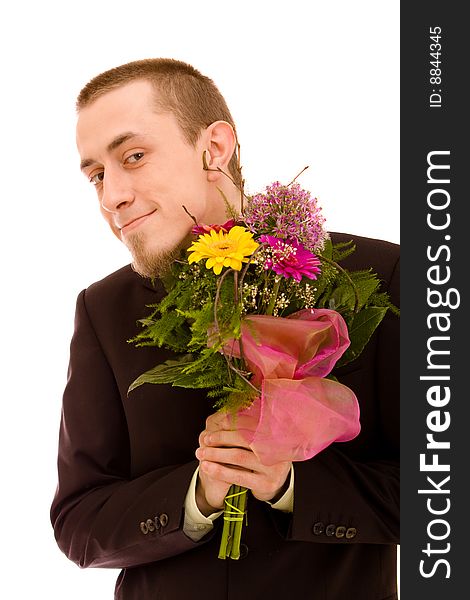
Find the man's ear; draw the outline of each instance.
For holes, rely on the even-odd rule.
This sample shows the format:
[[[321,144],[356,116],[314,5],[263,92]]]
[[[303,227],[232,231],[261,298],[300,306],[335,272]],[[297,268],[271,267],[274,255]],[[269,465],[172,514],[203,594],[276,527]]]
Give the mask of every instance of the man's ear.
[[[207,175],[208,181],[214,182],[226,176],[218,170],[220,169],[228,173],[228,165],[235,149],[236,141],[235,133],[231,125],[224,121],[216,121],[207,128],[205,134],[205,162],[208,168]]]

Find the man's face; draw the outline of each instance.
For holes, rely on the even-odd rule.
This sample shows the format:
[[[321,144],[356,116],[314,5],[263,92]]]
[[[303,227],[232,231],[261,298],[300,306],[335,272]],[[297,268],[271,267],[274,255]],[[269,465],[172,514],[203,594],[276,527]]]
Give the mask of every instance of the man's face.
[[[137,81],[107,93],[80,111],[77,127],[77,143],[83,172],[96,188],[102,213],[112,230],[126,245],[132,253],[136,270],[147,276],[154,275],[177,248],[184,243],[194,223],[185,211],[183,206],[201,223],[210,222],[209,194],[207,176],[202,167],[202,157],[205,141],[203,134],[195,147],[188,145],[173,113],[155,113],[155,90],[148,81]]]

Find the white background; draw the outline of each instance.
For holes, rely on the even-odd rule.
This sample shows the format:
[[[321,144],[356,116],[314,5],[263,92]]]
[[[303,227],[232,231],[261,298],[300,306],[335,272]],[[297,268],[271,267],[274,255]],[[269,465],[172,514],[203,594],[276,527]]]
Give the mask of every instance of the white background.
[[[184,59],[214,79],[226,98],[237,125],[248,192],[257,191],[277,178],[287,184],[307,163],[310,167],[299,182],[320,199],[329,228],[399,242],[399,2],[301,0],[176,2],[81,0],[77,2],[19,1],[1,10],[0,166],[2,281],[1,303],[2,381],[1,457],[2,463],[2,589],[9,587],[8,598],[111,599],[117,571],[80,570],[60,553],[54,541],[48,513],[56,482],[56,457],[61,395],[64,386],[76,296],[82,288],[128,262],[127,252],[102,223],[93,189],[79,172],[74,139],[74,100],[81,86],[101,71],[138,58],[160,56]]]

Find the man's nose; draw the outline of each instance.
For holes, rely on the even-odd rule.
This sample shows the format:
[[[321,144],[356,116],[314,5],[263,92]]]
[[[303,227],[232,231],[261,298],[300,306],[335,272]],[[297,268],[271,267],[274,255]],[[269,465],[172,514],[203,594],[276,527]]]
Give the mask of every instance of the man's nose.
[[[101,199],[101,204],[103,209],[109,212],[116,212],[132,203],[134,199],[134,193],[126,175],[113,171],[107,170],[104,175]]]

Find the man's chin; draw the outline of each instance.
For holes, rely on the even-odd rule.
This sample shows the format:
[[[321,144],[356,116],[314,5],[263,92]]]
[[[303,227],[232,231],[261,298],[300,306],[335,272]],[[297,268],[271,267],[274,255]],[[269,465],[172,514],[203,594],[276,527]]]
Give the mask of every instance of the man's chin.
[[[143,277],[154,279],[155,278],[162,278],[167,273],[168,273],[177,255],[170,252],[166,253],[162,253],[155,255],[144,260],[141,258],[137,258],[133,255],[133,260],[132,267],[137,273]]]
[[[146,246],[144,236],[136,235],[131,237],[126,241],[126,245],[130,251],[133,259],[132,265],[134,270],[142,276],[149,278],[162,278],[171,268],[176,259],[180,256],[183,250],[187,245],[186,240],[174,247],[169,249],[159,249],[149,250]]]

